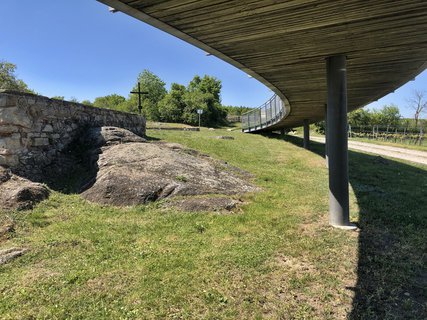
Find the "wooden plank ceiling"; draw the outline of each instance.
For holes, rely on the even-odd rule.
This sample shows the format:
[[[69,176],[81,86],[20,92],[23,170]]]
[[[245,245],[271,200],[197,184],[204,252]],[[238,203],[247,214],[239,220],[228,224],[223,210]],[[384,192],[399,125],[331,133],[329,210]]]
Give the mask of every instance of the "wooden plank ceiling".
[[[326,100],[326,74],[325,57],[344,53],[348,59],[348,105],[350,111],[363,106],[391,92],[424,70],[427,65],[427,0],[421,0],[282,0],[120,0],[98,0],[121,11],[173,34],[213,54],[251,74],[288,101],[291,109],[289,115],[280,123],[279,127],[291,127],[301,125],[303,118],[313,122],[323,119]]]

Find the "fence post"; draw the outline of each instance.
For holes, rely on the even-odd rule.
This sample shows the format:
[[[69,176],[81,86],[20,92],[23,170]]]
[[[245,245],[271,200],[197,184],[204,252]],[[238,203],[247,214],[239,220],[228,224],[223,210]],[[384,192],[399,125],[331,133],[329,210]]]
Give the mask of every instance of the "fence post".
[[[407,126],[406,128],[405,126],[404,131],[403,141],[406,143],[406,136]]]

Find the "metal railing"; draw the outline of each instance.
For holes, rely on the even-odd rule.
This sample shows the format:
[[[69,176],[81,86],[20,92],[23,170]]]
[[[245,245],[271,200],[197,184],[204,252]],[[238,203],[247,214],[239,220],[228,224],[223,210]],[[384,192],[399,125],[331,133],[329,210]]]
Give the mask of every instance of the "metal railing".
[[[279,96],[275,94],[269,100],[259,107],[252,110],[246,113],[241,116],[242,128],[242,132],[247,132],[256,131],[265,128],[274,124],[280,121],[286,114],[285,108],[285,104]]]

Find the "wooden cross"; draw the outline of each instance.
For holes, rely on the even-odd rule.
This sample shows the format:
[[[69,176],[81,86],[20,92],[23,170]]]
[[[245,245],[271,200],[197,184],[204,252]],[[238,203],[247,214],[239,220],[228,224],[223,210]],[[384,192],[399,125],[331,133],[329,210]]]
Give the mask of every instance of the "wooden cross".
[[[141,95],[146,94],[147,94],[149,93],[145,91],[141,91],[140,86],[140,82],[138,82],[138,91],[132,91],[129,93],[134,94],[138,94],[138,110],[141,115],[142,106],[141,103]]]

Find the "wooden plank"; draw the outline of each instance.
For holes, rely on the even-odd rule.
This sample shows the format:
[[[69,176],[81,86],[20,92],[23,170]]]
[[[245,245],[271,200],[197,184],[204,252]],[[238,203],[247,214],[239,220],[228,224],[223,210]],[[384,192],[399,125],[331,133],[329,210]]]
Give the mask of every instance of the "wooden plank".
[[[289,100],[292,108],[289,115],[279,125],[292,125],[300,123],[303,118],[320,119],[324,116],[324,105],[326,101],[325,57],[337,54],[346,54],[348,59],[348,97],[349,109],[360,107],[390,92],[425,69],[427,58],[427,0],[380,0],[372,1],[350,0],[292,0],[288,1],[266,0],[126,0],[99,0],[113,6],[117,4],[125,12],[175,35],[223,59],[249,73]]]

